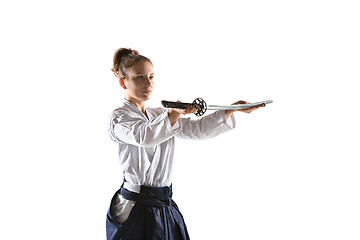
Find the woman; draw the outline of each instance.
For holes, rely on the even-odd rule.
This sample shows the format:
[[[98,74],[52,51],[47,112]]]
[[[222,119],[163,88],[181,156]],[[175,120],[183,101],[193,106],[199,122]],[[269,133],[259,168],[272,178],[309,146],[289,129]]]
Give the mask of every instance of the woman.
[[[112,140],[118,143],[119,149],[118,153],[121,167],[124,172],[124,181],[121,187],[113,196],[107,216],[106,227],[108,240],[129,239],[133,240],[140,239],[158,240],[177,239],[190,239],[183,217],[175,203],[171,198],[172,194],[171,176],[173,160],[175,136],[184,138],[203,139],[214,137],[235,127],[234,111],[240,111],[249,113],[261,106],[240,110],[235,110],[218,111],[208,115],[196,121],[189,118],[180,118],[181,115],[191,114],[197,111],[197,106],[190,105],[185,109],[146,108],[145,103],[150,98],[154,85],[154,72],[151,60],[141,55],[137,51],[126,48],[120,48],[115,52],[112,71],[119,80],[120,85],[125,91],[125,97],[119,108],[115,109],[111,114],[109,132]],[[235,104],[247,103],[244,101],[240,101]]]

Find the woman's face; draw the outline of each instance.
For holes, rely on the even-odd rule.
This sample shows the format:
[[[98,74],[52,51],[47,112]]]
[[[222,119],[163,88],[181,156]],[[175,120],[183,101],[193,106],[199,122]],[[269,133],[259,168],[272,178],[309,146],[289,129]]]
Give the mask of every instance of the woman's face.
[[[139,101],[145,101],[149,99],[151,95],[153,89],[154,83],[154,76],[153,67],[151,63],[144,61],[137,63],[133,66],[129,68],[127,75],[125,79],[120,78],[120,84],[126,89],[126,97],[129,99],[133,99]],[[123,85],[122,83],[121,81],[123,81]]]

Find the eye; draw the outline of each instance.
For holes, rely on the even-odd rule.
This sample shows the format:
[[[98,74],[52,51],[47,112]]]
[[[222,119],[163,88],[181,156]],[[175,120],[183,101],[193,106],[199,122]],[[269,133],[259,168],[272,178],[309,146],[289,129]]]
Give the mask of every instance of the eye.
[[[142,79],[144,77],[140,75],[136,77],[138,78],[136,79]]]
[[[154,76],[149,76],[149,77],[152,81],[154,78]]]

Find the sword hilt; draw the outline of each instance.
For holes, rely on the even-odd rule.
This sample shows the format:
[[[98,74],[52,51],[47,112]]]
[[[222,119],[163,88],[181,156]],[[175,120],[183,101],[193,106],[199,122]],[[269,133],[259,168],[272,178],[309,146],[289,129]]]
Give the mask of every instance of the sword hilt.
[[[192,102],[194,103],[183,103],[179,102],[165,101],[166,100],[161,101],[163,107],[167,108],[171,108],[186,109],[189,104],[192,105],[193,105],[199,110],[194,114],[197,116],[202,116],[205,112],[207,110],[207,106],[206,102],[202,99],[201,98],[197,98]]]
[[[161,101],[163,107],[167,108],[171,108],[186,109],[187,107],[190,103],[175,102],[163,100],[164,101]]]

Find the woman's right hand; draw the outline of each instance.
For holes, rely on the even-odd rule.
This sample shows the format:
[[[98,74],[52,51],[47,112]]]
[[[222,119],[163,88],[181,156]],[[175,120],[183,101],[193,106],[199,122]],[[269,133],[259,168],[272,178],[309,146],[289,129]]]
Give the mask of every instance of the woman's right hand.
[[[168,116],[172,127],[175,124],[176,122],[180,117],[182,113],[184,115],[195,113],[199,110],[198,109],[196,105],[188,104],[187,108],[186,109],[182,109],[172,108],[168,111]],[[179,102],[181,101],[176,101]]]
[[[187,108],[185,109],[171,108],[170,111],[174,111],[180,114],[186,115],[189,114],[196,113],[198,110],[197,106],[192,104],[188,104]],[[177,101],[175,102],[179,102],[181,101]]]

